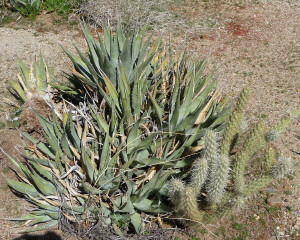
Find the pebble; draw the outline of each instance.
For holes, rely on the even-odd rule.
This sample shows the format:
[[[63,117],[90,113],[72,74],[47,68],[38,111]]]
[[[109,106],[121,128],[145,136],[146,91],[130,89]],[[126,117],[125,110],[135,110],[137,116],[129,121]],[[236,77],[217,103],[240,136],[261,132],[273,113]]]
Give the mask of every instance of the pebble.
[[[277,192],[275,191],[277,190],[270,188],[268,188],[267,187],[266,192],[271,193]]]

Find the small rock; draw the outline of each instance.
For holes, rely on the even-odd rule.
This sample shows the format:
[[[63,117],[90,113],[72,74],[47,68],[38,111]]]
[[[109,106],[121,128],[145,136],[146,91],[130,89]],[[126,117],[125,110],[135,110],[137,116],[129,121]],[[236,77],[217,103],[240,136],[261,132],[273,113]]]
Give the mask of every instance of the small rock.
[[[286,232],[282,231],[278,233],[280,236],[284,236],[286,234],[284,233]]]
[[[277,197],[271,197],[267,199],[267,204],[271,206],[282,207],[283,204],[281,200]]]
[[[269,188],[268,189],[267,187],[266,192],[270,193],[274,193],[275,191],[275,189]]]

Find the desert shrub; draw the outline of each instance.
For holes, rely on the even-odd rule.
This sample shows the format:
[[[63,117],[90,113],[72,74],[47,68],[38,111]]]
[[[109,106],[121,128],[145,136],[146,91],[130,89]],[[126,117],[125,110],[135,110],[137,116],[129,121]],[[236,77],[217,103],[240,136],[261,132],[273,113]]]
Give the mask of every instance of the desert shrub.
[[[83,30],[88,48],[87,56],[78,50],[76,54],[64,49],[73,63],[68,85],[61,82],[50,83],[57,92],[68,95],[70,100],[63,99],[64,107],[60,112],[56,112],[53,105],[53,117],[49,120],[38,113],[36,115],[43,129],[43,138],[36,139],[23,131],[22,135],[31,143],[26,145],[25,164],[19,162],[8,156],[18,170],[19,181],[7,179],[8,184],[13,190],[22,194],[37,207],[27,215],[13,220],[24,222],[28,226],[40,225],[36,228],[30,228],[26,231],[35,231],[49,228],[64,221],[79,224],[79,228],[89,228],[99,222],[111,226],[121,237],[126,228],[139,234],[143,232],[146,216],[175,213],[179,216],[195,220],[202,220],[206,212],[211,216],[220,216],[218,209],[226,210],[238,205],[255,191],[269,183],[276,177],[281,177],[289,172],[291,166],[288,161],[281,160],[277,164],[272,151],[268,153],[265,162],[267,171],[253,179],[245,178],[245,167],[250,161],[254,153],[262,149],[268,140],[262,126],[258,125],[245,141],[243,148],[234,155],[230,154],[239,134],[240,120],[248,98],[249,93],[247,89],[243,91],[233,111],[227,100],[219,94],[216,73],[204,74],[205,60],[192,61],[187,59],[183,51],[175,56],[170,49],[162,50],[159,40],[150,48],[150,38],[143,42],[144,32],[138,32],[126,37],[120,24],[114,36],[108,28],[104,27],[104,40],[94,38],[85,26]],[[284,119],[269,132],[278,136],[277,131],[281,131],[286,127]],[[208,196],[202,201],[210,203],[204,207],[197,203],[203,191]],[[233,186],[229,180],[233,178]]]
[[[118,21],[122,22],[123,27],[126,32],[130,32],[134,29],[140,29],[145,25],[151,28],[161,30],[167,28],[173,28],[179,25],[183,25],[184,23],[180,16],[176,15],[175,11],[172,11],[171,6],[174,0],[153,0],[149,1],[145,0],[126,0],[122,1],[112,0],[107,1],[103,0],[84,0],[78,9],[78,13],[83,16],[90,25],[97,27],[107,25],[111,25],[114,29],[117,25]]]

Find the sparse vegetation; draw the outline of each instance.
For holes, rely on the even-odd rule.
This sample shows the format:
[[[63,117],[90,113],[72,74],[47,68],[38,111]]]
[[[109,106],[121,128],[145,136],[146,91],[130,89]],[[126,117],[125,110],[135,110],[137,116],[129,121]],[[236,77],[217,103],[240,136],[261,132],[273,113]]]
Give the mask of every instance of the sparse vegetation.
[[[78,7],[78,1],[76,0],[46,0],[42,1],[38,0],[10,0],[8,4],[3,4],[9,6],[11,10],[19,12],[22,16],[27,17],[32,21],[34,21],[39,14],[43,11],[45,11],[49,13],[52,12],[56,12],[57,14],[67,18],[69,14],[73,12],[74,8]],[[1,21],[3,24],[10,21],[14,17],[11,17],[12,13],[10,13],[6,15],[8,16],[4,16]]]

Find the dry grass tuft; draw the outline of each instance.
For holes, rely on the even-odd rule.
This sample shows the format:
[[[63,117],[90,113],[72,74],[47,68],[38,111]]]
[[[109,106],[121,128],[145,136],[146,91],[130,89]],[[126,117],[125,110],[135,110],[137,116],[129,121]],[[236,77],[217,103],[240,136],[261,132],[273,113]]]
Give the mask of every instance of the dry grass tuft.
[[[163,31],[183,24],[184,22],[180,15],[176,15],[175,11],[172,11],[172,7],[175,2],[174,0],[125,0],[121,1],[117,0],[84,0],[78,10],[78,13],[83,16],[90,25],[94,27],[102,27],[105,25],[109,25],[114,28],[119,20],[122,22],[125,32],[129,32],[135,29],[139,29],[146,25],[153,29]]]

